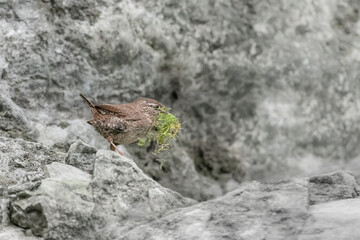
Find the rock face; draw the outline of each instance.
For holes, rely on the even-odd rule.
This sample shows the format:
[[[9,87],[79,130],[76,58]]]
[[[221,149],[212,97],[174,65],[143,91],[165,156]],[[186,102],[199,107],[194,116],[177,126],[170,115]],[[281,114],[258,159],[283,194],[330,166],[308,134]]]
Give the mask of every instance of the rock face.
[[[77,167],[91,174],[93,173],[94,165],[95,161],[95,157],[97,150],[93,147],[86,144],[79,140],[78,140],[70,146],[65,162],[70,165]]]
[[[47,239],[111,239],[127,229],[155,219],[172,209],[186,206],[196,203],[196,201],[184,198],[180,195],[161,186],[142,172],[133,161],[107,150],[99,150],[94,159],[94,170],[92,175],[78,168],[63,163],[61,158],[54,158],[53,162],[43,166],[47,176],[36,188],[29,192],[26,188],[17,193],[7,191],[6,197],[11,199],[9,207],[9,218],[11,223],[25,229],[30,229],[32,234]],[[69,155],[73,154],[73,149],[77,149],[80,143],[76,142],[69,150]],[[7,159],[10,165],[18,159],[16,155]],[[47,152],[39,148],[42,154],[48,157]],[[31,143],[22,141],[23,144],[34,145]],[[7,190],[12,188],[2,185]],[[87,166],[86,161],[83,166]]]
[[[41,184],[41,181],[47,174],[45,165],[55,161],[63,162],[64,158],[63,154],[55,152],[48,147],[38,143],[29,142],[19,139],[13,139],[2,137],[0,137],[0,180],[2,196],[10,194],[14,194],[26,190],[32,190],[36,188]]]
[[[351,199],[347,200],[343,200],[334,202],[324,203],[317,205],[311,207],[310,210],[313,216],[306,223],[303,230],[301,237],[298,239],[304,240],[327,239],[335,240],[336,239],[356,239],[360,237],[360,232],[358,227],[359,221],[358,214],[359,216],[359,207],[360,203],[359,199]]]
[[[312,1],[251,1],[247,0],[227,1],[185,1],[79,0],[0,1],[0,239],[278,239],[359,239],[358,223],[360,164],[359,68],[359,7],[356,1],[344,0]],[[183,123],[182,133],[169,152],[162,156],[152,156],[152,145],[142,148],[135,145],[125,146],[126,158],[108,151],[108,143],[87,124],[90,112],[79,96],[80,92],[96,103],[125,103],[142,96],[154,98],[171,108]],[[161,159],[167,159],[160,170]],[[337,170],[352,170],[351,174]]]
[[[353,175],[345,172],[338,172],[306,178],[296,178],[275,183],[247,182],[224,196],[200,203],[184,197],[177,193],[163,187],[149,177],[130,159],[108,150],[100,150],[94,153],[92,148],[79,141],[71,145],[67,154],[56,152],[41,144],[18,139],[2,138],[1,155],[3,162],[3,176],[10,180],[1,182],[1,213],[0,239],[60,239],[182,239],[307,239],[357,239],[360,234],[355,230],[359,221],[358,211],[360,188]],[[71,158],[75,158],[79,154],[76,162],[77,167],[64,163]],[[88,173],[89,161],[85,161],[85,156],[93,160],[92,170]]]
[[[170,158],[168,169],[191,169],[191,171],[157,171],[159,164],[156,159],[137,147],[127,148],[142,169],[154,179],[187,196],[203,200],[215,197],[236,187],[244,180],[278,180],[292,176],[313,175],[342,168],[360,153],[358,149],[360,132],[358,111],[359,99],[358,88],[359,68],[358,27],[359,17],[357,4],[349,0],[334,0],[327,4],[292,1],[251,1],[239,0],[235,2],[201,1],[130,1],[93,1],[51,1],[0,2],[0,132],[6,137],[19,137],[40,142],[66,152],[71,144],[78,139],[97,148],[107,148],[107,142],[83,122],[90,116],[87,107],[77,95],[81,92],[97,103],[123,103],[141,96],[153,97],[170,107],[184,121],[183,132]],[[183,178],[199,179],[184,187]],[[189,159],[175,163],[178,158]]]
[[[219,198],[185,208],[175,210],[163,217],[152,222],[135,228],[117,239],[135,239],[139,240],[152,239],[204,239],[208,240],[227,239],[335,239],[357,239],[360,235],[356,227],[360,219],[356,208],[360,203],[360,199],[351,199],[359,196],[359,186],[354,181],[354,177],[346,173],[339,172],[307,179],[294,179],[273,184],[264,184],[256,182],[251,182],[244,184],[238,189]],[[314,202],[309,199],[309,193],[316,195],[324,194],[323,187],[327,187],[327,199],[322,202]],[[312,183],[316,179],[327,179],[327,182],[315,187]],[[344,192],[343,188],[348,188],[350,194],[344,194],[340,199],[339,192]],[[347,225],[348,221],[352,222],[344,228],[342,224]],[[351,229],[355,229],[354,233]]]

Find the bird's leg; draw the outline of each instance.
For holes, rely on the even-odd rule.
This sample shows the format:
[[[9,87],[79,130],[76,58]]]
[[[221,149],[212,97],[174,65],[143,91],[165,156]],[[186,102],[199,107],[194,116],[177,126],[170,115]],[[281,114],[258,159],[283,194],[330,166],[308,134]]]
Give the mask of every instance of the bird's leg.
[[[115,151],[115,147],[111,144],[110,145],[110,149],[111,151]]]
[[[114,151],[116,150],[120,155],[125,156],[125,154],[121,152],[113,142],[113,138],[109,136],[107,139],[110,144],[110,148],[113,152]]]

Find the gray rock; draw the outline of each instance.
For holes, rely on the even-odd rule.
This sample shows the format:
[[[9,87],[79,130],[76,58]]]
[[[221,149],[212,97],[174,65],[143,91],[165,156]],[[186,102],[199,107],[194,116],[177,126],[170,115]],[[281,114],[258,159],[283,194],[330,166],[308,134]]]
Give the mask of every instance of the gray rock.
[[[223,195],[223,190],[221,184],[209,176],[206,176],[199,174],[195,167],[193,162],[188,153],[183,149],[181,149],[175,142],[173,147],[168,152],[157,155],[152,154],[153,149],[149,148],[145,150],[138,147],[132,147],[128,148],[132,156],[136,157],[135,161],[141,169],[163,186],[171,189],[185,196],[199,200],[206,200],[221,196]],[[193,186],[190,188],[187,186]]]
[[[46,0],[42,1],[0,1],[0,182],[2,225],[8,225],[8,213],[14,223],[48,239],[82,238],[112,239],[120,237],[134,239],[149,238],[258,239],[327,238],[336,237],[357,238],[354,228],[358,221],[351,205],[358,206],[358,201],[347,199],[358,196],[358,185],[351,175],[343,173],[317,175],[342,169],[352,170],[359,180],[357,157],[360,153],[359,95],[358,6],[356,1],[335,0],[326,4],[303,1],[129,1],[107,0],[101,1]],[[79,140],[96,148],[108,148],[108,143],[84,122],[90,117],[88,108],[78,96],[80,91],[96,103],[119,103],[131,101],[139,96],[153,97],[172,108],[184,123],[182,133],[161,172],[158,163],[147,151],[136,146],[127,146],[138,164],[152,178],[146,177],[129,159],[101,151],[94,158],[93,149],[78,141],[70,150],[70,145]],[[270,184],[249,182],[224,197],[216,198],[247,180],[275,181],[295,176],[314,176],[309,179],[303,178]],[[155,183],[151,178],[185,195],[201,200],[216,199],[180,209],[194,203]],[[11,138],[16,137],[36,141],[63,152],[59,153],[39,144]],[[338,234],[326,227],[326,218],[331,220],[330,226],[347,232]],[[65,157],[74,167],[53,164],[46,168],[52,162],[64,163]],[[58,174],[68,170],[70,175],[64,178]],[[15,237],[22,236],[18,230],[14,230]],[[344,214],[334,214],[336,207]],[[7,212],[11,196],[11,212]],[[347,218],[353,223],[345,224]]]
[[[74,166],[83,170],[91,174],[92,174],[94,166],[95,158],[95,157],[97,150],[93,147],[89,145],[86,144],[80,140],[78,140],[70,146],[65,162],[70,165]]]
[[[152,221],[172,209],[188,206],[196,203],[196,201],[190,199],[184,198],[179,194],[163,187],[143,173],[132,160],[125,157],[121,157],[118,153],[104,150],[98,150],[94,170],[93,179],[91,184],[95,206],[94,213],[105,214],[110,218],[107,228],[103,229],[101,235],[109,234],[111,238],[120,234],[127,229],[144,222]]]
[[[311,218],[309,218],[304,227],[303,231],[299,240],[307,240],[326,239],[331,240],[344,239],[358,239],[360,235],[359,225],[360,221],[359,214],[360,216],[360,199],[348,199],[346,200],[342,200],[331,202],[323,203],[310,207]]]
[[[4,196],[0,198],[0,208],[1,212],[0,217],[0,229],[2,229],[10,223],[9,216],[9,206],[10,200]]]
[[[13,139],[4,137],[0,137],[0,176],[1,196],[11,194],[15,194],[21,191],[35,189],[41,184],[41,180],[46,176],[46,172],[45,165],[55,161],[63,162],[65,156],[60,153],[56,153],[48,147],[39,143],[29,142],[22,139]]]
[[[49,239],[84,238],[95,239],[94,232],[90,231],[94,226],[94,222],[100,217],[92,214],[94,206],[91,193],[89,186],[91,178],[89,174],[71,166],[60,163],[53,163],[47,166],[49,174],[49,178],[44,179],[39,188],[34,192],[23,192],[18,194],[16,198],[12,200],[10,208],[10,218],[12,223],[18,226],[26,229],[30,229],[35,236],[43,236]]]
[[[34,236],[28,235],[28,233],[22,229],[10,226],[8,226],[6,227],[1,229],[0,232],[0,240],[40,240],[43,238],[39,238]]]
[[[337,173],[328,174],[317,176],[311,177],[309,180],[309,198],[310,204],[315,204],[342,199],[352,198],[360,196],[360,189],[353,175],[343,172],[335,172]]]
[[[42,236],[46,239],[111,239],[113,235],[132,227],[159,217],[169,210],[194,204],[196,201],[184,198],[178,194],[161,186],[143,173],[132,160],[120,156],[115,152],[100,150],[96,156],[93,176],[82,170],[66,164],[55,162],[47,165],[48,178],[43,179],[38,189],[32,192],[20,192],[15,198],[11,200],[9,217],[12,223],[25,229],[30,229],[35,236]]]
[[[185,208],[175,209],[159,219],[143,225],[136,227],[117,239],[143,240],[148,239],[202,239],[206,240],[231,239],[260,239],[274,240],[284,239],[356,239],[360,236],[356,226],[360,220],[358,208],[360,200],[356,199],[339,200],[339,192],[343,192],[345,188],[351,189],[359,186],[354,181],[353,176],[343,172],[339,172],[331,174],[305,179],[293,179],[271,184],[267,184],[256,182],[243,183],[240,188],[216,199],[204,202]],[[314,198],[309,193],[327,196],[327,202],[320,201],[314,202],[310,200]],[[315,179],[327,179],[326,184],[333,183],[329,185],[314,184]],[[325,187],[327,191],[323,192]]]
[[[0,237],[14,236],[19,239],[35,238],[31,234],[48,239],[205,239],[331,239],[335,233],[330,226],[336,229],[338,239],[356,239],[357,232],[350,231],[358,222],[357,210],[358,200],[348,199],[358,197],[359,187],[351,174],[344,172],[338,172],[307,178],[296,178],[275,183],[248,182],[224,196],[200,203],[183,197],[179,194],[163,187],[149,177],[130,159],[108,150],[99,150],[95,156],[94,168],[92,174],[64,163],[64,154],[45,151],[45,146],[20,140],[2,139],[18,147],[23,144],[23,148],[30,148],[34,145],[43,152],[36,157],[41,162],[46,162],[50,155],[55,158],[43,167],[47,177],[41,180],[41,184],[37,189],[21,191],[14,197],[3,196],[1,203],[2,208]],[[23,232],[10,223],[24,229]],[[72,146],[84,145],[79,142]],[[344,223],[351,221],[350,226]]]
[[[357,4],[352,1],[335,0],[330,4],[318,6],[307,2],[260,2],[239,1],[226,3],[210,1],[152,1],[140,2],[107,0],[103,1],[60,1],[20,2],[1,2],[0,16],[4,19],[0,23],[0,90],[0,131],[3,136],[30,138],[65,151],[77,138],[97,148],[108,148],[108,143],[84,122],[91,114],[78,96],[80,91],[97,103],[123,103],[141,96],[153,97],[172,108],[184,123],[182,134],[178,141],[178,147],[185,150],[191,161],[186,164],[196,168],[197,179],[211,178],[227,192],[226,182],[257,179],[278,180],[294,176],[309,176],[340,169],[339,158],[346,163],[360,154],[357,106],[360,102],[358,91],[359,68],[357,45],[359,38],[355,30],[358,19]],[[197,181],[181,190],[185,194],[203,199],[218,195],[218,186],[211,193],[205,181]],[[180,181],[167,186],[177,190],[184,184],[182,175],[176,176],[170,181],[169,176],[156,171],[158,164],[150,164],[141,168],[165,182]],[[185,178],[195,176],[192,171]],[[169,160],[170,168],[176,164]],[[171,174],[183,174],[179,171]]]
[[[30,129],[30,123],[24,116],[24,110],[18,106],[3,93],[10,90],[6,88],[8,87],[5,82],[0,81],[0,136],[16,138],[22,138],[28,140],[34,140],[37,136],[37,132]]]
[[[207,239],[207,240],[218,239],[291,239],[302,231],[302,227],[309,215],[308,211],[307,184],[307,180],[294,180],[276,184],[263,184],[256,182],[252,182],[244,184],[238,189],[222,197],[195,205],[190,207],[176,210],[161,218],[148,224],[135,228],[125,235],[116,239]]]

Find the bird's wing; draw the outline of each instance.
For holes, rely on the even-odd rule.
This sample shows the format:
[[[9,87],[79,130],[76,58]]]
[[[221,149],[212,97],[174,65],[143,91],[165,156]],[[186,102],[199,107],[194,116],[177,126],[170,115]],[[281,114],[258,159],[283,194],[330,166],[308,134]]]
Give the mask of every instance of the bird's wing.
[[[126,117],[126,111],[123,106],[108,104],[104,104],[106,105],[97,105],[95,106],[98,110],[107,114],[115,115],[119,117]]]
[[[127,121],[135,121],[142,120],[132,116],[133,115],[129,113],[129,107],[124,104],[118,105],[107,104],[103,105],[97,105],[95,106],[98,111],[103,112],[106,114],[114,115],[115,116],[123,119]]]
[[[93,104],[93,103],[88,100],[85,96],[80,93],[80,95],[83,100],[83,101],[87,103],[91,109],[92,114],[93,116],[97,114],[99,114],[99,112]]]
[[[128,126],[125,121],[124,121],[120,118],[115,117],[111,117],[110,123],[112,123],[112,126],[110,127],[110,131],[114,134],[122,133],[127,131],[128,127]]]
[[[88,122],[89,124],[94,126],[96,128],[109,133],[112,134],[116,134],[124,132],[126,132],[128,128],[128,124],[125,120],[114,115],[108,114],[104,114],[97,116],[97,118],[89,121]]]

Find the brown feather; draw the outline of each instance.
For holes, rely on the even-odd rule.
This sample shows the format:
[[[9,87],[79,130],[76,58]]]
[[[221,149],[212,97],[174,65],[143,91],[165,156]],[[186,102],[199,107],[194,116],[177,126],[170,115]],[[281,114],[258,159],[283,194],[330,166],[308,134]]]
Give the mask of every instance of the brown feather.
[[[120,117],[126,117],[126,108],[124,108],[124,104],[120,105],[104,104],[106,105],[96,105],[95,108],[100,111],[102,111],[108,114],[111,114],[116,115]]]
[[[99,133],[112,144],[118,145],[119,144],[129,144],[136,141],[140,138],[144,137],[153,126],[153,121],[160,112],[154,108],[154,104],[162,107],[161,103],[155,100],[146,98],[140,98],[130,103],[118,104],[112,104],[94,105],[82,95],[80,95],[86,103],[90,106],[93,116],[92,120],[88,121],[95,129]],[[116,147],[112,145],[114,149]]]
[[[80,93],[80,95],[84,102],[88,104],[91,109],[91,111],[93,116],[97,114],[100,114],[100,112],[96,109],[95,105],[91,102],[84,96]]]

